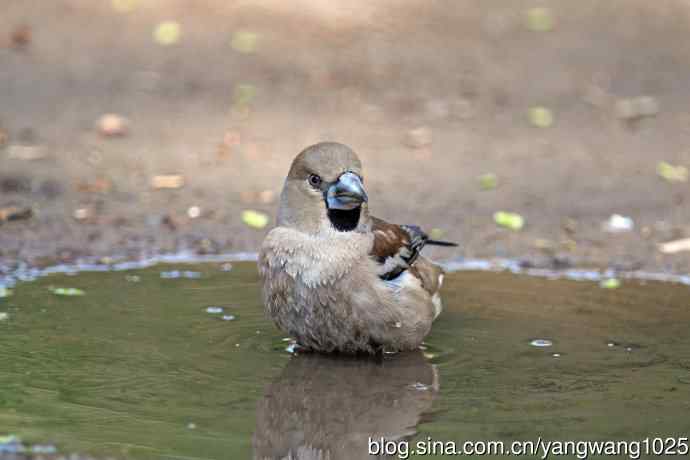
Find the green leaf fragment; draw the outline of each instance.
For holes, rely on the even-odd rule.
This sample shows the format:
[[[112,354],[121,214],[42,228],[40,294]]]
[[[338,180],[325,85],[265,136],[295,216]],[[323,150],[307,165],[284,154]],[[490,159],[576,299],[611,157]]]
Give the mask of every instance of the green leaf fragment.
[[[522,229],[524,225],[525,221],[523,217],[519,214],[515,213],[502,211],[497,211],[499,212],[494,213],[494,220],[497,225],[516,231]]]
[[[174,21],[164,21],[157,25],[154,31],[153,36],[155,41],[159,44],[165,46],[172,45],[176,43],[180,40],[181,31],[180,24]]]
[[[62,296],[82,296],[86,294],[83,290],[76,288],[52,288],[51,290],[55,295]]]
[[[237,106],[245,106],[250,104],[253,100],[256,94],[256,89],[254,85],[248,84],[239,84],[235,86],[234,93],[234,104]]]
[[[497,176],[492,173],[487,173],[479,176],[478,178],[481,190],[494,190],[497,186]]]
[[[619,288],[621,284],[620,280],[619,280],[615,278],[608,278],[604,280],[603,279],[600,283],[600,288],[611,289],[615,289]]]
[[[246,31],[238,31],[233,34],[231,42],[231,47],[235,50],[241,53],[248,54],[255,52],[258,40],[259,37],[257,33]]]
[[[430,238],[435,240],[440,239],[444,236],[445,233],[443,229],[437,228],[432,228],[430,232],[429,233]]]
[[[553,16],[549,8],[536,7],[528,9],[525,16],[526,26],[530,31],[539,32],[545,32],[553,30],[554,24]]]
[[[268,224],[269,220],[268,216],[264,213],[252,210],[246,210],[242,212],[242,219],[244,223],[250,227],[258,229],[264,228]]]
[[[663,161],[657,164],[657,174],[661,177],[667,181],[672,183],[681,182],[688,182],[688,169],[684,166],[675,166],[667,162]]]
[[[533,126],[541,128],[546,128],[552,126],[554,119],[553,115],[551,110],[545,107],[536,106],[530,108],[528,114],[530,122]]]

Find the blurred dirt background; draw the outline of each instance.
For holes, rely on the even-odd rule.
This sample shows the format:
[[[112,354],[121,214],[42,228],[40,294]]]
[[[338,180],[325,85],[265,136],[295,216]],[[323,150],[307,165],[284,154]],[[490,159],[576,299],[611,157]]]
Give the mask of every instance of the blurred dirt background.
[[[417,224],[462,246],[451,250],[428,250],[437,259],[464,257],[517,257],[530,267],[588,266],[689,272],[690,251],[662,254],[657,244],[690,237],[690,195],[686,169],[690,164],[690,2],[686,0],[512,0],[330,2],[325,0],[257,1],[196,0],[2,0],[0,19],[0,264],[5,271],[22,262],[40,266],[92,256],[137,258],[160,252],[188,250],[204,253],[256,250],[275,217],[277,196],[292,158],[307,145],[326,139],[351,145],[363,159],[373,213],[394,222]],[[493,220],[496,211],[518,212],[525,220],[522,229],[503,228]],[[260,229],[262,217],[242,220],[247,209],[268,215],[268,225]],[[614,213],[625,217],[611,228],[602,227]]]

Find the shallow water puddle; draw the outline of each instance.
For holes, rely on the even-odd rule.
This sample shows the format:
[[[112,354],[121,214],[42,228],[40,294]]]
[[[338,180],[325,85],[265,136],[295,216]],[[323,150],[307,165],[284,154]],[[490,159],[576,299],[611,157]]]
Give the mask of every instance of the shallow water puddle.
[[[263,317],[254,263],[234,263],[230,272],[218,264],[197,265],[176,270],[193,276],[169,276],[169,266],[127,272],[83,273],[76,276],[53,275],[13,287],[13,296],[0,299],[0,312],[8,314],[0,324],[0,435],[17,435],[28,445],[54,443],[60,451],[139,459],[182,458],[283,458],[291,452],[318,458],[365,458],[368,435],[438,441],[561,439],[640,439],[653,435],[687,435],[690,431],[690,286],[626,280],[617,290],[601,289],[597,283],[554,280],[501,273],[459,272],[446,277],[445,309],[422,351],[370,359],[351,359],[287,353],[284,338]],[[57,296],[50,289],[58,286],[84,291],[81,296]]]

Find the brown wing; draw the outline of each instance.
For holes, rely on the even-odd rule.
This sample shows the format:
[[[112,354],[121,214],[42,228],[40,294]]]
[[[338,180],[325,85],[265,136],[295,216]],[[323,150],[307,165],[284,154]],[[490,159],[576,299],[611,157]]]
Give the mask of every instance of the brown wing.
[[[374,235],[374,242],[371,254],[380,265],[379,276],[385,280],[393,279],[412,266],[424,245],[428,241],[428,236],[416,226],[400,225],[391,224],[380,219],[372,217],[372,231]]]

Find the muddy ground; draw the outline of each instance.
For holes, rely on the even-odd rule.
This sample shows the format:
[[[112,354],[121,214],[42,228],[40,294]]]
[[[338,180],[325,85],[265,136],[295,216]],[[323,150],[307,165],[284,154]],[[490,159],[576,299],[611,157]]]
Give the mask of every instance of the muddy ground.
[[[656,244],[690,236],[690,192],[687,181],[670,182],[657,175],[658,162],[690,166],[690,4],[680,0],[499,1],[495,0],[346,2],[337,7],[321,0],[276,1],[88,0],[4,0],[0,24],[0,207],[32,208],[32,217],[0,223],[0,262],[5,269],[21,261],[39,265],[91,256],[139,256],[188,248],[203,253],[256,250],[269,227],[257,230],[242,223],[241,212],[249,208],[275,216],[276,198],[291,159],[305,146],[324,139],[349,143],[363,158],[372,212],[391,221],[419,224],[461,244],[458,249],[429,251],[435,258],[480,257],[518,257],[535,266],[585,266],[689,272],[690,252],[662,255]],[[115,113],[129,120],[123,136],[104,136],[95,125],[104,113]],[[520,232],[498,227],[491,216],[498,210],[519,212],[527,221]],[[634,219],[633,231],[613,234],[600,227],[614,212]],[[153,190],[150,180],[158,174],[183,174],[183,188]],[[647,97],[653,107],[643,116],[625,113],[626,98]],[[545,106],[553,117],[536,127],[528,116],[530,107]],[[495,173],[498,187],[483,191],[478,176]],[[162,21],[176,21],[179,31],[164,28],[157,43],[154,32]],[[197,205],[199,217],[187,215]]]

